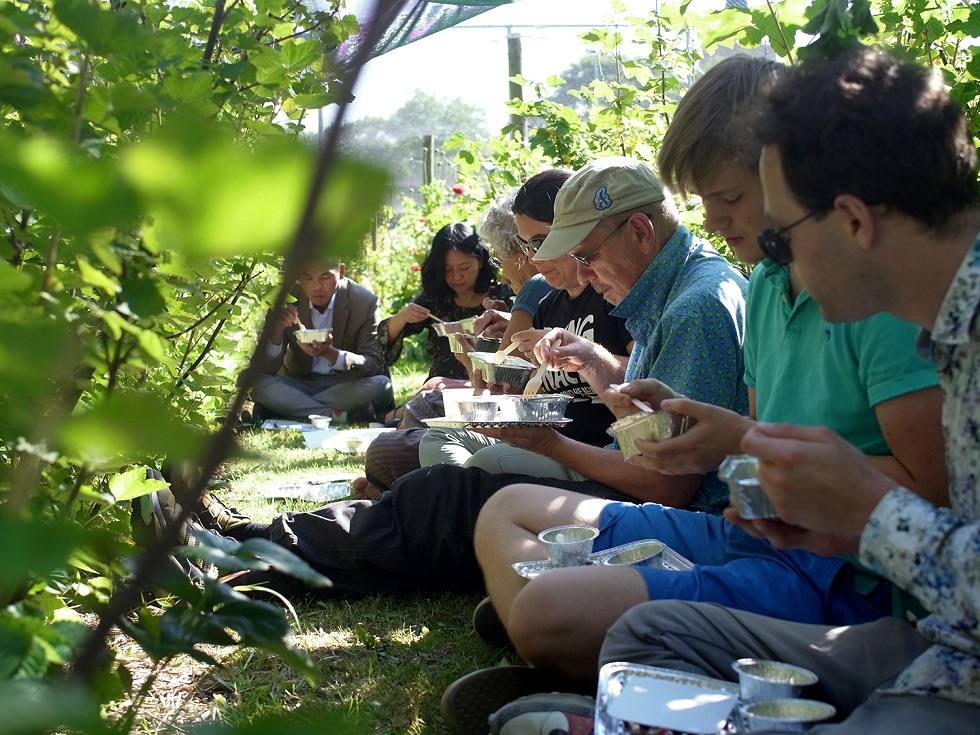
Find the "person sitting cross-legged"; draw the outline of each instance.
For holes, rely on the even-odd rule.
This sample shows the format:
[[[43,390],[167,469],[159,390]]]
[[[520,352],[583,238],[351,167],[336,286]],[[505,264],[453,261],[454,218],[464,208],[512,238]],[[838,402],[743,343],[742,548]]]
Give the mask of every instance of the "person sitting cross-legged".
[[[477,525],[476,545],[492,601],[518,650],[532,665],[591,680],[596,676],[599,651],[607,629],[625,611],[648,600],[675,599],[708,601],[804,623],[853,624],[892,614],[894,586],[850,558],[823,557],[803,551],[783,552],[755,539],[727,521],[654,506],[626,507],[554,493],[545,509],[526,501],[536,495],[525,488],[505,488],[487,503]],[[606,396],[618,413],[634,412],[633,398],[697,418],[689,432],[662,442],[637,441],[634,464],[679,475],[715,470],[727,454],[739,452],[740,440],[759,418],[828,426],[863,450],[880,469],[933,502],[946,503],[938,380],[931,364],[915,352],[915,326],[884,313],[850,325],[825,322],[794,269],[765,258],[752,273],[747,304],[744,372],[750,399],[749,416],[681,397],[658,380],[637,380]],[[751,163],[758,158],[758,146],[745,148],[741,162],[729,160],[736,143],[713,138],[739,110],[730,103],[738,92],[752,100],[784,71],[781,65],[750,57],[730,57],[709,70],[684,97],[663,141],[659,164],[675,187],[701,194],[707,228],[720,232],[743,260],[756,263],[763,254],[752,235],[765,228],[761,183]],[[656,538],[695,563],[694,572],[596,567],[555,570],[529,582],[513,573],[512,563],[547,556],[535,534],[549,527],[582,522],[600,527],[599,548],[642,538]],[[473,673],[447,691],[449,715],[466,710],[466,701],[480,695],[485,708],[495,704],[479,690],[501,687],[506,671],[499,669]],[[483,726],[458,732],[487,732]],[[526,673],[515,670],[511,676],[526,679]]]
[[[301,267],[298,283],[292,293],[297,300],[276,314],[269,345],[259,346],[254,362],[240,378],[251,382],[251,397],[256,404],[272,414],[306,422],[310,415],[346,415],[350,421],[369,421],[393,403],[391,381],[386,373],[377,339],[380,316],[377,296],[347,278],[345,265],[336,259],[311,260]],[[328,329],[330,334],[324,340],[300,342],[295,335],[303,329]]]

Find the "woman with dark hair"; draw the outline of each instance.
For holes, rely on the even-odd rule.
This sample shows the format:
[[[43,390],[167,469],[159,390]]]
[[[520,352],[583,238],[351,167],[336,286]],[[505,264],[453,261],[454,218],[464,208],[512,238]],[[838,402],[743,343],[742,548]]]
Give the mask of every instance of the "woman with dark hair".
[[[393,364],[400,355],[404,337],[419,333],[434,323],[433,315],[444,321],[454,321],[481,315],[484,311],[483,299],[497,295],[497,268],[484,241],[467,224],[455,223],[443,227],[435,236],[421,269],[422,291],[406,306],[379,326],[387,365]],[[432,361],[427,378],[440,377],[466,381],[468,377],[465,368],[453,355],[447,338],[438,336],[430,329],[425,347]]]

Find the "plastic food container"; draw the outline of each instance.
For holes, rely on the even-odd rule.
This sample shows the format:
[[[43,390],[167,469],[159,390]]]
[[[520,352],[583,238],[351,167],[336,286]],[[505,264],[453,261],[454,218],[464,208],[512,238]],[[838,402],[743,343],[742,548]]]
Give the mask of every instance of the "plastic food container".
[[[537,422],[559,421],[564,418],[565,410],[572,397],[564,394],[544,394],[527,397],[516,397],[514,401],[516,405],[516,413],[518,421]]]
[[[730,503],[744,519],[778,518],[776,510],[757,479],[758,459],[752,455],[742,454],[727,456],[719,468],[718,477],[728,484]]]
[[[294,332],[296,341],[301,343],[324,342],[332,338],[332,330],[328,329],[307,329],[305,330],[297,330]]]
[[[618,420],[609,427],[609,433],[616,437],[624,458],[627,459],[639,453],[635,446],[635,440],[640,439],[650,441],[662,441],[679,435],[688,429],[692,422],[690,418],[673,412],[665,411],[635,413]]]

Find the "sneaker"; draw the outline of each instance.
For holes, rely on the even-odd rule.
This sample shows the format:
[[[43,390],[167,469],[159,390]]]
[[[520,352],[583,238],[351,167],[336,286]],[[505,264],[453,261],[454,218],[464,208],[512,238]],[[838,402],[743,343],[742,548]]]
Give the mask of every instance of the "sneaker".
[[[491,735],[593,735],[595,707],[595,700],[589,696],[563,693],[549,693],[523,697],[503,707],[492,714],[489,719]]]
[[[485,597],[475,608],[472,618],[472,624],[475,632],[482,640],[492,647],[499,648],[514,648],[507,632],[496,611],[489,597]]]
[[[553,671],[523,666],[500,666],[478,670],[456,680],[444,692],[440,707],[443,718],[450,730],[458,735],[488,735],[490,728],[488,720],[489,716],[506,705],[524,696],[546,692],[556,692],[595,693],[596,683],[572,679]]]

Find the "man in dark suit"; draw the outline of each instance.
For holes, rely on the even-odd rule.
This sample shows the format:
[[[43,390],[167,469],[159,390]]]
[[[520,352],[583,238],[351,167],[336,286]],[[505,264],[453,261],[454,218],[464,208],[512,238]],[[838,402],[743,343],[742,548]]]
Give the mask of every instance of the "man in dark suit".
[[[310,261],[302,267],[298,282],[292,293],[297,300],[279,312],[268,343],[259,346],[255,362],[256,375],[252,388],[253,401],[275,414],[306,421],[311,414],[336,415],[347,412],[349,420],[373,420],[377,412],[385,410],[393,401],[391,382],[386,374],[376,333],[380,318],[377,296],[345,277],[345,265],[338,260]],[[303,342],[297,340],[296,334],[303,329],[330,329],[330,334],[321,341]]]

